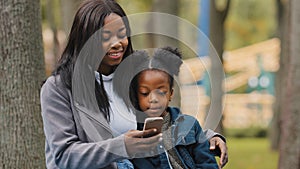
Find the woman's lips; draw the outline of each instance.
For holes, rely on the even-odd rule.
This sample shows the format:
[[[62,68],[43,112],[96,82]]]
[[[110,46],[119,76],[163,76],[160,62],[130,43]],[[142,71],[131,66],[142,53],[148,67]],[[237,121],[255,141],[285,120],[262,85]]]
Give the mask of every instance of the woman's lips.
[[[121,57],[122,57],[123,52],[121,51],[117,52],[111,52],[107,53],[107,56],[111,57],[109,58],[117,59]]]

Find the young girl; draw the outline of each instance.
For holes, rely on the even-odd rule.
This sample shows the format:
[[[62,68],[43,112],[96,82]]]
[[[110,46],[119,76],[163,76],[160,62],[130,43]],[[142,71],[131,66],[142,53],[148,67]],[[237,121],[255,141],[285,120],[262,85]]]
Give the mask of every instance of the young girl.
[[[124,75],[119,76],[117,73],[122,71],[117,71],[115,76],[119,83],[115,85],[117,93],[122,97],[126,97],[126,90],[124,92],[118,88],[118,84],[121,84],[126,88],[128,82],[132,79],[129,88],[130,95],[128,99],[132,104],[132,108],[136,110],[138,122],[138,129],[143,130],[143,122],[146,117],[163,117],[163,124],[162,128],[163,138],[163,144],[157,149],[158,154],[151,157],[143,158],[134,158],[132,161],[135,168],[142,168],[153,169],[160,168],[164,169],[171,168],[177,169],[184,168],[194,168],[215,169],[219,168],[213,155],[209,148],[209,144],[197,120],[191,116],[182,114],[178,108],[170,107],[168,106],[173,96],[173,91],[174,75],[178,76],[179,68],[182,63],[180,54],[177,50],[167,47],[168,48],[157,49],[154,53],[153,57],[149,57],[145,51],[138,51],[128,58],[128,61],[135,70],[131,74],[133,79],[127,76],[125,77],[129,79],[124,81]]]

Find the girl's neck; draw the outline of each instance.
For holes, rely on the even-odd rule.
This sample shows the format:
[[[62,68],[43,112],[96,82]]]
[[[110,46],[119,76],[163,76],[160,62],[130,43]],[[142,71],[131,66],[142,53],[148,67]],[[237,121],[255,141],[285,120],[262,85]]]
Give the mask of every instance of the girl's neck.
[[[163,117],[164,118],[168,113],[166,109],[161,115],[161,117]]]

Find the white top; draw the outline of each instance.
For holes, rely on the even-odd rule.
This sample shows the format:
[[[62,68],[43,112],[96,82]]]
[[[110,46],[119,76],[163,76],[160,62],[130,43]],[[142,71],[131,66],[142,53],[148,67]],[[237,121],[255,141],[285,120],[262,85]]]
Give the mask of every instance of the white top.
[[[111,74],[107,76],[103,75],[102,76],[103,81],[105,90],[108,96],[109,101],[110,105],[110,120],[109,124],[113,134],[115,137],[123,134],[130,130],[134,129],[136,131],[137,127],[136,117],[134,113],[128,109],[122,99],[117,96],[117,95],[113,93],[112,84],[112,79],[114,74]],[[95,72],[95,77],[99,84],[100,84],[100,77],[98,72]]]

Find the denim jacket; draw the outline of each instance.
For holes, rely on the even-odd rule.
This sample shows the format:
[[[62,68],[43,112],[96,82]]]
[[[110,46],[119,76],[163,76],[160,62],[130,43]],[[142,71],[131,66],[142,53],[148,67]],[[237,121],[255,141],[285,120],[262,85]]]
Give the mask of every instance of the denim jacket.
[[[213,153],[209,149],[209,144],[205,135],[203,132],[201,127],[197,120],[193,117],[188,115],[181,114],[179,108],[173,108],[169,107],[168,110],[171,116],[172,144],[175,145],[175,150],[177,155],[184,165],[185,168],[215,169],[219,169]],[[149,169],[154,168],[161,168],[166,169],[170,168],[167,157],[166,153],[162,153],[156,156],[145,158],[138,158],[132,159],[133,165],[134,163],[135,168],[145,168]],[[138,125],[138,129],[141,129],[142,125]]]

